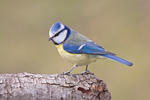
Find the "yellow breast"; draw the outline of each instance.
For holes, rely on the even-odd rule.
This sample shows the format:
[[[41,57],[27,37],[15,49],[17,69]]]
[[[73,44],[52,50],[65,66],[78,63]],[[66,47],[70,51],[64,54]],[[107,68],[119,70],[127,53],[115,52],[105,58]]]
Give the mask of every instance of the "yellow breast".
[[[57,48],[60,55],[67,60],[73,64],[76,64],[80,66],[88,64],[94,61],[96,61],[96,56],[95,55],[81,54],[73,54],[68,52],[63,49],[63,45],[61,44],[59,45],[57,45],[56,48]]]

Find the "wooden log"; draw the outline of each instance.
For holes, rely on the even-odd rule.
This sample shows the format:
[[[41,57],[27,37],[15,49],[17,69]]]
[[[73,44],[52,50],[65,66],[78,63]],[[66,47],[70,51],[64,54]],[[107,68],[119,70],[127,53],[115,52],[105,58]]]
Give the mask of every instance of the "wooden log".
[[[110,93],[106,87],[106,84],[101,80],[100,80],[94,76],[96,75],[88,74],[83,75],[79,74],[62,75],[57,74],[49,75],[51,74],[40,74],[22,73],[18,73],[16,74],[0,74],[0,100],[109,100],[112,98],[111,97]]]

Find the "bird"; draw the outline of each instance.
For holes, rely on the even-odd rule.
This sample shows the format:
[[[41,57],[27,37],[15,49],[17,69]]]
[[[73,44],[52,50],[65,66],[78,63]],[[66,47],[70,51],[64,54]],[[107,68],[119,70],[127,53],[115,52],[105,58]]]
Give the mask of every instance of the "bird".
[[[50,27],[49,34],[49,41],[52,41],[53,43],[56,47],[60,55],[65,59],[70,62],[73,66],[66,72],[63,73],[66,74],[70,74],[73,69],[79,66],[85,66],[85,70],[82,73],[82,74],[89,73],[91,72],[88,69],[88,65],[93,62],[94,62],[98,59],[103,58],[107,58],[112,60],[123,64],[128,66],[132,66],[133,64],[133,63],[123,59],[117,56],[113,53],[106,50],[101,46],[97,44],[85,36],[78,32],[61,23],[62,22],[56,22]]]

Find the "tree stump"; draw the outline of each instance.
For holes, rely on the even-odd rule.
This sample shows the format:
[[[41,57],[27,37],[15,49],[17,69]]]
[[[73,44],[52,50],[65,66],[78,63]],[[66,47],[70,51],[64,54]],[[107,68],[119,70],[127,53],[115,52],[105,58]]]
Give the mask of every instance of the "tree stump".
[[[106,84],[101,80],[97,79],[94,75],[90,74],[80,75],[82,74],[74,74],[66,75],[52,74],[54,75],[46,74],[40,74],[22,73],[19,73],[15,74],[0,74],[0,100],[110,100],[111,98],[111,96],[107,88],[106,89]]]

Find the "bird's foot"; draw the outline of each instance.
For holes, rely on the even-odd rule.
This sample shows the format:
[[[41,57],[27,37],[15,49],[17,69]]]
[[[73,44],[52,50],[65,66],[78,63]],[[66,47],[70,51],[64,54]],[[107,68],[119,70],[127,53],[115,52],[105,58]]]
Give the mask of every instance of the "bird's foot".
[[[68,70],[67,72],[63,72],[62,75],[71,75],[71,74]]]
[[[71,71],[75,68],[79,66],[75,64],[76,65],[74,65],[66,72],[61,73],[64,75],[71,75]]]
[[[95,74],[87,70],[84,70],[81,74],[83,75],[90,74],[94,75]]]

